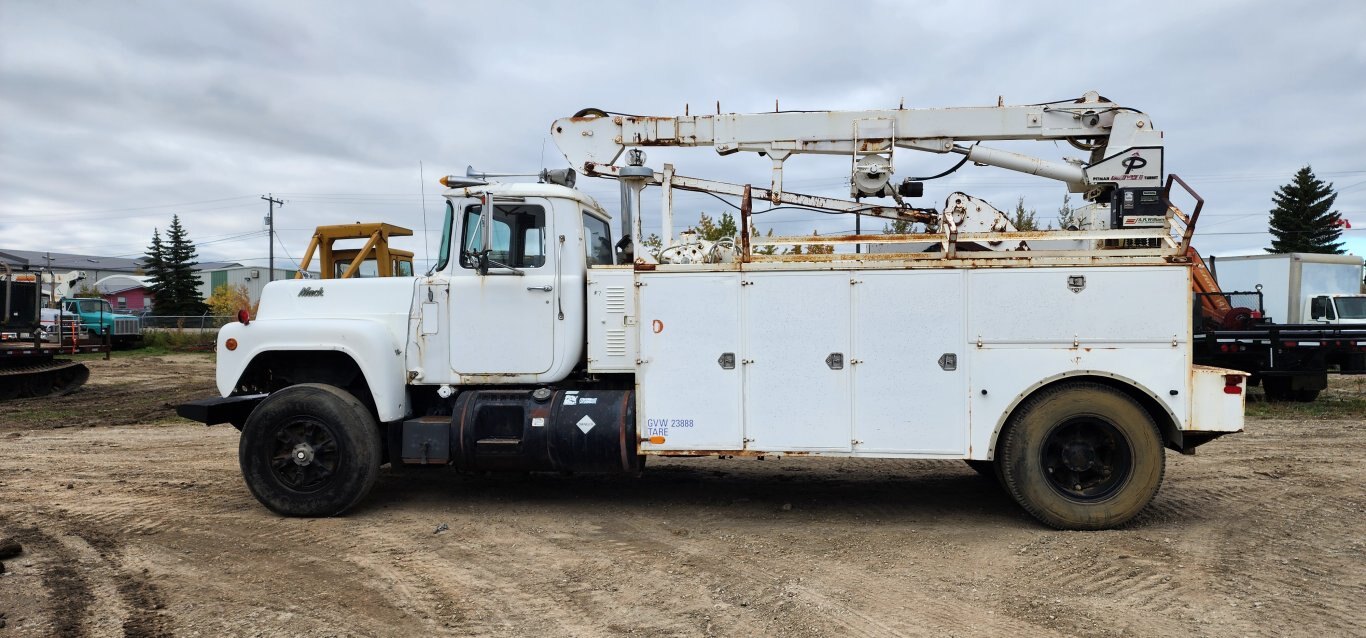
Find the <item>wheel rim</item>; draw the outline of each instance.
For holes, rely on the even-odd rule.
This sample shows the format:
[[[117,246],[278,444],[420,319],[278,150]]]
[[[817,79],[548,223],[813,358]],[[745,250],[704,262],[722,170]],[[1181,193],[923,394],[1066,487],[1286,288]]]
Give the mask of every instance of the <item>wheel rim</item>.
[[[296,491],[305,492],[314,491],[326,485],[335,474],[340,460],[337,442],[330,429],[322,422],[312,417],[300,416],[289,420],[277,430],[271,458],[271,466],[274,476],[284,485]]]
[[[1066,420],[1054,427],[1044,439],[1041,458],[1042,470],[1052,488],[1065,497],[1079,501],[1098,501],[1109,497],[1123,485],[1131,473],[1133,456],[1130,444],[1119,428],[1109,421],[1097,417],[1085,416]]]

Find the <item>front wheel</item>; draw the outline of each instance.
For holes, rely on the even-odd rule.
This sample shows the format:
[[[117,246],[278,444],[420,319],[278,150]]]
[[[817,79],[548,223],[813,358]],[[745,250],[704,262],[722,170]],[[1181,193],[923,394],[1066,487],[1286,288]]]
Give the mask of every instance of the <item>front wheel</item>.
[[[1048,389],[1030,398],[1016,412],[998,447],[1001,477],[1008,492],[1030,515],[1055,528],[1086,530],[1111,528],[1130,520],[1149,504],[1159,488],[1166,467],[1161,435],[1149,414],[1133,399],[1119,390],[1093,383],[1074,383]]]
[[[353,506],[366,496],[378,476],[382,453],[382,443],[377,423],[365,405],[349,393],[333,386],[318,384],[298,384],[273,393],[253,410],[243,426],[239,447],[239,461],[247,487],[262,504],[276,513],[291,516],[330,516],[339,514]]]

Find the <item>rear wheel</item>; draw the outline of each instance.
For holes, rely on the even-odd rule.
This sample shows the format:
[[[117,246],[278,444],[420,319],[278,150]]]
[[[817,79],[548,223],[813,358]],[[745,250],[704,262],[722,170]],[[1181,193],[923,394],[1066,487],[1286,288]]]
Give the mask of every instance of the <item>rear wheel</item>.
[[[1293,397],[1295,401],[1306,403],[1314,402],[1320,394],[1320,390],[1316,389],[1301,389],[1293,391]]]
[[[375,420],[364,404],[349,393],[333,386],[318,384],[299,384],[273,393],[254,409],[244,424],[239,445],[239,460],[248,489],[266,507],[278,513],[291,516],[329,516],[339,514],[358,503],[371,489],[378,475],[382,451],[380,432]]]
[[[1044,523],[1060,529],[1104,529],[1119,525],[1135,517],[1155,496],[1164,474],[1165,460],[1161,436],[1153,420],[1137,402],[1122,392],[1100,384],[1076,383],[1048,389],[1030,398],[1013,416],[998,448],[1001,475],[1005,488],[1024,509]]]
[[[1262,385],[1265,397],[1268,402],[1283,402],[1290,401],[1293,397],[1293,393],[1291,389],[1291,383],[1289,377],[1270,377],[1263,379]]]

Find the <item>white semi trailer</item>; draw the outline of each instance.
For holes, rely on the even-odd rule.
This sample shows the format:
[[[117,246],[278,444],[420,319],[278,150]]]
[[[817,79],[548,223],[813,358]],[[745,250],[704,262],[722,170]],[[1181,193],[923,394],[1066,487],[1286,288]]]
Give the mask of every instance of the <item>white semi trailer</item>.
[[[551,133],[575,170],[622,182],[620,232],[605,207],[572,187],[574,171],[543,171],[543,183],[494,183],[478,178],[444,178],[446,204],[439,260],[424,277],[275,282],[266,287],[257,319],[226,326],[219,334],[217,383],[222,397],[181,405],[179,414],[207,423],[230,422],[242,429],[239,457],[248,488],[267,508],[286,515],[335,515],[363,499],[383,465],[451,465],[462,469],[638,472],[649,456],[817,456],[962,460],[997,478],[1023,508],[1049,526],[1079,529],[1109,528],[1133,518],[1153,499],[1164,474],[1164,447],[1183,452],[1243,427],[1244,373],[1192,365],[1189,242],[1196,218],[1168,205],[1174,176],[1163,185],[1162,136],[1147,116],[1089,93],[1080,100],[1030,106],[645,118],[588,110],[553,123]],[[890,182],[897,149],[962,154],[968,160],[1054,178],[1114,210],[1109,227],[1071,232],[1016,232],[990,204],[962,193],[950,194],[942,211],[908,206],[922,184]],[[672,234],[672,194],[679,188],[738,198],[742,229],[749,229],[757,202],[937,223],[934,233],[832,237],[735,238],[715,243]],[[759,151],[774,162],[774,181],[767,189],[698,179],[651,169],[635,148],[625,166],[616,163],[628,146],[712,146],[720,152]],[[853,201],[784,192],[781,161],[801,152],[849,156]],[[962,143],[1006,139],[1065,140],[1089,154],[1086,160],[1053,162]],[[931,247],[914,253],[766,255],[759,244],[879,243]],[[664,208],[659,257],[641,253],[640,191],[658,185]],[[1030,250],[1030,243],[1046,239],[1069,250]],[[891,198],[894,203],[867,205],[864,198]]]

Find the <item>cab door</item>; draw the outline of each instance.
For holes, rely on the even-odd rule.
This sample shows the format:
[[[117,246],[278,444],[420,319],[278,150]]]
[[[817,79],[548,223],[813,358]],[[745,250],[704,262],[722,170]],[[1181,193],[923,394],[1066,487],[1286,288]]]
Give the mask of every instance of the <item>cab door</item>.
[[[519,198],[515,201],[495,201],[487,272],[481,272],[478,258],[469,254],[483,246],[480,220],[481,204],[467,201],[455,214],[460,230],[450,288],[450,357],[453,370],[462,375],[509,374],[537,374],[549,371],[555,356],[556,261],[551,257],[553,221],[550,207],[544,200]]]

